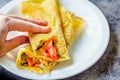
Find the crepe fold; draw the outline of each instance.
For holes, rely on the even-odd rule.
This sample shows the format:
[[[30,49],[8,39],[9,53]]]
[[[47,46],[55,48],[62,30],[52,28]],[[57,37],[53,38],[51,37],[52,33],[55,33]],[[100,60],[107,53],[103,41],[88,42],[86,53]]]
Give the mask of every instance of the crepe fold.
[[[68,48],[69,48],[74,40],[74,39],[77,35],[77,33],[79,37],[80,36],[83,34],[85,27],[84,28],[85,23],[84,19],[80,17],[75,16],[72,12],[67,11],[64,7],[60,6],[59,9],[62,23],[62,25],[63,29],[62,27],[64,35],[67,47]]]

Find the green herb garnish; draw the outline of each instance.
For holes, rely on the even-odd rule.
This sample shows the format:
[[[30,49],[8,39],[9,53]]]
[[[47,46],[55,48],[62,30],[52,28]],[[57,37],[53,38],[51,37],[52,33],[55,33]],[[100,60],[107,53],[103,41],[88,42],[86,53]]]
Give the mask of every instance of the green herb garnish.
[[[24,62],[26,63],[21,63],[21,65],[26,66],[28,66],[28,62]]]
[[[25,60],[26,56],[26,53],[22,52],[24,53],[21,55],[22,60]]]

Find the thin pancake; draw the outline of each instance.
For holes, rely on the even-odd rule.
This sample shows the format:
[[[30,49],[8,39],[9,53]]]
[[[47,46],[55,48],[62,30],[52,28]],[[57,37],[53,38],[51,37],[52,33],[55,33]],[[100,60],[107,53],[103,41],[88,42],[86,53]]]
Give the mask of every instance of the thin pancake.
[[[48,60],[50,60],[46,58],[46,57],[40,54],[39,50],[36,50],[40,47],[44,45],[42,44],[49,40],[52,36],[56,36],[57,40],[55,42],[55,44],[54,44],[57,50],[59,56],[59,60],[58,58],[57,62],[64,61],[69,59],[68,52],[68,50],[67,50],[65,41],[64,36],[62,31],[61,22],[60,16],[59,14],[58,3],[57,1],[59,0],[41,0],[43,1],[38,3],[34,2],[23,2],[22,5],[22,13],[26,16],[24,17],[33,18],[38,18],[42,20],[46,20],[48,22],[48,26],[51,27],[51,32],[48,34],[35,34],[29,33],[30,42],[34,53],[35,55],[40,56],[45,59]]]

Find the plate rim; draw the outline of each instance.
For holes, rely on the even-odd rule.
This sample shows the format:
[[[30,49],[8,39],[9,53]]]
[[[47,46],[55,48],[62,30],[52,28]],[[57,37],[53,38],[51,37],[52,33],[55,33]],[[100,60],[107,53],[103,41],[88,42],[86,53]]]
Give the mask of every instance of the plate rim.
[[[110,34],[111,36],[110,29],[108,22],[106,18],[100,9],[94,4],[90,1],[88,0],[83,0],[83,2],[85,2],[96,9],[102,17],[103,18],[108,29],[108,33],[107,42],[104,49],[100,55],[100,56],[97,57],[96,60],[92,61],[90,65],[85,68],[81,71],[79,73],[79,71],[76,73],[69,75],[66,76],[61,78],[60,77],[56,79],[62,79],[66,78],[71,77],[80,73],[82,73],[82,72],[87,70],[91,67],[96,63],[97,63],[98,60],[102,57],[106,50],[109,45],[110,39]],[[2,13],[7,13],[6,11],[10,11],[8,10],[5,11],[5,9],[7,9],[7,8],[10,4],[17,3],[19,3],[15,0],[13,0],[9,2],[4,6],[0,9],[1,14]],[[15,72],[11,72],[8,68],[3,65],[0,64],[0,65],[10,72],[21,77],[24,77],[20,75],[19,74],[15,74]],[[17,0],[20,1],[22,0]],[[55,79],[57,78],[52,78]],[[13,4],[12,6],[14,6]],[[11,6],[11,8],[12,8],[12,7]],[[3,11],[4,12],[2,12],[2,11]],[[28,79],[29,79],[29,78],[28,77]]]

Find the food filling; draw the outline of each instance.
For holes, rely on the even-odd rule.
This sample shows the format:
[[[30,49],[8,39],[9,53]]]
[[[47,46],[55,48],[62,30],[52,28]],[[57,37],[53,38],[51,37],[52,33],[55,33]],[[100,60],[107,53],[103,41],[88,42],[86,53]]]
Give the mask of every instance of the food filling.
[[[40,54],[46,58],[51,61],[56,61],[60,58],[59,57],[57,50],[55,46],[55,43],[57,39],[56,40],[56,36],[53,36],[41,46],[38,47],[37,49],[38,49]]]
[[[40,60],[37,60],[33,58],[31,58],[27,55],[24,53],[21,55],[21,59],[22,59],[21,65],[26,66],[34,67],[39,68],[43,68],[40,66],[41,64]]]

